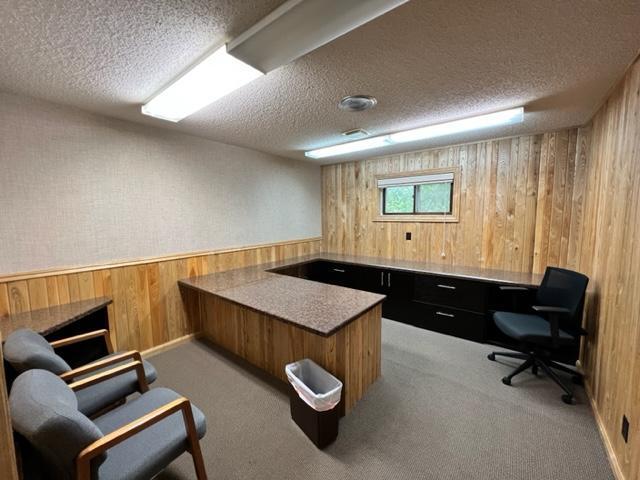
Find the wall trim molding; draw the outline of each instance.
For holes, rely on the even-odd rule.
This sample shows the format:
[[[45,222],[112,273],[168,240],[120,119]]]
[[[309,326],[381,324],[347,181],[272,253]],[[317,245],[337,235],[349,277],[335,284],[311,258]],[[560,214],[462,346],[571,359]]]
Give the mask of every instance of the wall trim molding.
[[[178,346],[179,345],[193,341],[198,339],[203,336],[202,332],[198,332],[190,334],[169,341],[160,345],[155,346],[149,349],[142,351],[141,354],[144,358],[149,358]]]
[[[115,268],[139,265],[149,263],[170,261],[203,256],[232,253],[252,250],[264,247],[282,246],[309,242],[322,241],[323,236],[265,243],[220,249],[178,253],[163,256],[145,257],[128,260],[122,260],[96,264],[85,266],[76,266],[58,267],[47,269],[16,273],[6,274],[0,274],[0,283],[5,283],[59,275],[62,275]]]
[[[611,468],[616,480],[626,480],[625,476],[623,473],[617,457],[605,426],[594,398],[589,384],[585,381],[584,389],[597,425]]]

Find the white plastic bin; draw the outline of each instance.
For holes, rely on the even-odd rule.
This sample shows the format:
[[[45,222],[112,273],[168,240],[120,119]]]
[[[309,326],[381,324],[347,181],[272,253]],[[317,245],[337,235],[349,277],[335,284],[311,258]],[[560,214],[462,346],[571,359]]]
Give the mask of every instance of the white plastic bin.
[[[288,380],[303,401],[316,411],[321,412],[327,411],[332,409],[340,402],[342,389],[343,385],[341,381],[325,370],[310,359],[304,359],[299,361],[286,365],[285,369]]]

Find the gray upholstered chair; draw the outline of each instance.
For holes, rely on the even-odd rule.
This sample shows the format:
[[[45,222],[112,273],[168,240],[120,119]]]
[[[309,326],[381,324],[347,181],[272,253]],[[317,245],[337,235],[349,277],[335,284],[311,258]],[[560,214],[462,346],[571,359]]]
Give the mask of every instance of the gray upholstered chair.
[[[206,431],[205,417],[201,411],[178,393],[165,388],[153,389],[119,407],[91,420],[79,410],[74,384],[69,385],[49,371],[34,369],[21,374],[13,383],[9,400],[13,429],[24,437],[38,454],[50,478],[89,480],[135,480],[149,479],[158,474],[185,451],[191,452],[198,480],[207,479],[199,443]]]
[[[104,374],[107,368],[124,368],[128,364],[128,371],[78,390],[76,394],[80,411],[86,415],[91,416],[121,401],[127,396],[139,390],[147,390],[146,386],[141,385],[141,379],[137,369],[143,369],[142,383],[149,384],[157,379],[156,369],[148,362],[143,360],[137,351],[113,353],[107,329],[83,334],[49,343],[44,337],[30,329],[19,329],[7,336],[4,345],[4,358],[18,374],[33,369],[43,369],[58,375],[66,382],[71,382],[85,378],[90,374]],[[104,336],[109,355],[97,361],[75,369],[71,368],[64,359],[55,352],[55,348],[61,347],[101,336]],[[132,361],[140,363],[132,367]]]

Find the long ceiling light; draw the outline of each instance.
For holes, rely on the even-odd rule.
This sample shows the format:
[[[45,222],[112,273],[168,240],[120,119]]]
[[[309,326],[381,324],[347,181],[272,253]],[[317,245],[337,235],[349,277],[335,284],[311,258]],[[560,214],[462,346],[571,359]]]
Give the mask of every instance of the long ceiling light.
[[[522,123],[524,112],[523,106],[511,109],[444,123],[404,131],[347,143],[306,151],[305,156],[316,159],[342,155],[369,149],[422,140],[480,129]]]
[[[230,54],[264,72],[269,72],[298,58],[320,47],[370,21],[407,2],[409,0],[288,0],[242,34],[231,41],[227,46]]]
[[[264,74],[263,73],[228,54],[226,50],[226,46],[222,46],[193,67],[187,71],[143,106],[141,110],[143,114],[174,122],[179,121]]]
[[[179,121],[264,74],[292,61],[408,1],[404,0],[288,0],[242,34],[201,61],[156,95],[141,108],[143,114],[174,122]]]

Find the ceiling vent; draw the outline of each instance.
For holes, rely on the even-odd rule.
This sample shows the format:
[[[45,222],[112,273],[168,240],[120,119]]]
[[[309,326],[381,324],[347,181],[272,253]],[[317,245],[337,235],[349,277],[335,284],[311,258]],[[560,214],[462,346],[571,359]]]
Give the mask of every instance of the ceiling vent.
[[[368,132],[362,129],[351,129],[353,130],[348,130],[341,133],[344,136],[349,138],[350,139],[359,139],[367,137],[371,134]]]
[[[352,96],[347,96],[339,101],[338,106],[341,110],[353,112],[358,112],[367,110],[373,108],[377,104],[377,100],[374,97],[366,95],[354,95]]]

